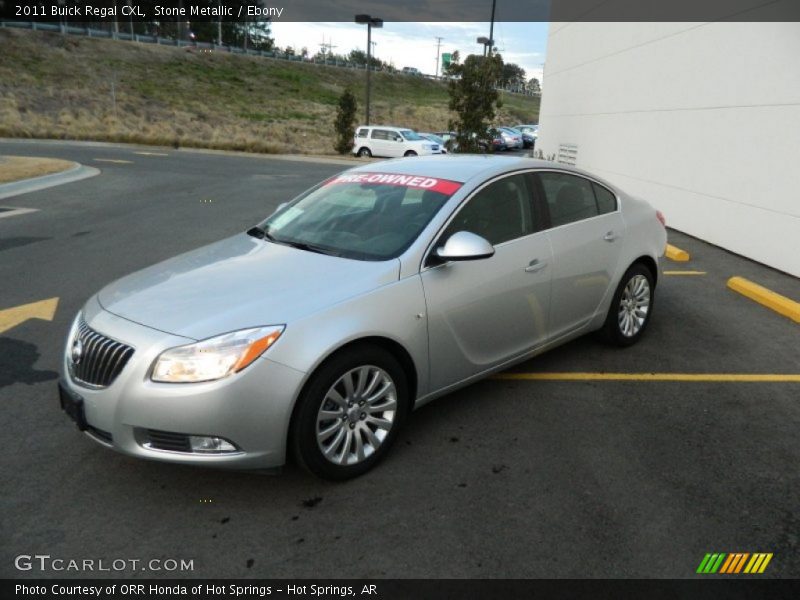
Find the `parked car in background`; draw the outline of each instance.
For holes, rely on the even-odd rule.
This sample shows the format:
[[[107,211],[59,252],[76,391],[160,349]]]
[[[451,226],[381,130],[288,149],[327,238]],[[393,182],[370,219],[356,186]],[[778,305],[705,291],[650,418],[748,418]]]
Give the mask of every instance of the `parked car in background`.
[[[415,75],[421,75],[421,73],[417,68],[411,67],[406,67],[403,67],[402,71],[404,74]]]
[[[421,136],[411,129],[388,126],[360,126],[356,131],[354,138],[353,154],[363,157],[373,156],[390,158],[423,155],[440,154],[442,149],[441,144],[433,142]]]
[[[523,149],[523,144],[522,133],[509,127],[498,127],[497,129],[504,141],[507,149]]]
[[[289,454],[317,476],[344,480],[364,473],[384,458],[411,411],[434,399],[592,331],[601,330],[612,344],[628,347],[641,339],[652,316],[660,256],[667,245],[663,216],[650,206],[591,174],[563,164],[500,156],[417,157],[363,165],[329,178],[290,201],[250,230],[173,258],[113,282],[91,297],[76,315],[66,341],[59,384],[61,407],[94,442],[134,457],[186,465],[262,470],[282,466]]]
[[[433,133],[425,132],[418,132],[419,135],[439,145],[441,154],[445,154],[448,152],[447,147],[445,140],[441,137]]]
[[[523,141],[527,144],[529,139],[531,144],[524,147],[533,147],[538,139],[539,125],[537,124],[520,124],[513,127],[519,131],[523,134]]]

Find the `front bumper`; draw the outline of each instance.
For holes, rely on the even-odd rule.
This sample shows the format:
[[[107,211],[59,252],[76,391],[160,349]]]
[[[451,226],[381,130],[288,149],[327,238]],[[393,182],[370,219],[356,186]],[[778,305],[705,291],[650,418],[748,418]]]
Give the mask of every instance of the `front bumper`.
[[[238,374],[214,382],[183,384],[154,383],[150,379],[150,369],[156,357],[165,349],[195,341],[152,329],[117,316],[103,310],[95,298],[84,307],[84,319],[90,328],[135,347],[134,355],[113,383],[106,388],[96,389],[79,384],[70,375],[67,355],[62,364],[62,386],[82,399],[87,435],[99,443],[131,456],[169,462],[241,469],[262,469],[284,465],[288,427],[294,403],[304,379],[304,373],[262,357]],[[213,454],[151,448],[148,431],[168,432],[185,435],[216,436],[230,441],[238,448],[237,452]]]

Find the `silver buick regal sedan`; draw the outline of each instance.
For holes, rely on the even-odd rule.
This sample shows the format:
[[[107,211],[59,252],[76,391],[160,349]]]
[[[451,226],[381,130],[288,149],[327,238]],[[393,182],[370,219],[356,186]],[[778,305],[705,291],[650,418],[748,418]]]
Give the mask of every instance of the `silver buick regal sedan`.
[[[168,260],[113,282],[90,299],[77,316],[68,335],[59,390],[61,406],[87,435],[99,443],[132,456],[187,464],[268,470],[283,465],[290,454],[314,474],[335,480],[363,474],[385,456],[410,411],[437,397],[591,331],[601,330],[612,343],[626,347],[641,338],[652,314],[659,259],[667,243],[663,217],[648,204],[581,170],[549,162],[495,156],[439,156],[372,163],[346,171],[313,187],[246,232]]]

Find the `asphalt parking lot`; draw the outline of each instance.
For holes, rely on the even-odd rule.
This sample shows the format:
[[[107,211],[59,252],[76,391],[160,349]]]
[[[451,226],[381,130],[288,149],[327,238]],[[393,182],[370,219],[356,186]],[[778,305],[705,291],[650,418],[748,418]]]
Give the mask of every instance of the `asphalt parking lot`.
[[[57,370],[67,328],[85,299],[111,280],[166,258],[248,228],[283,201],[344,167],[332,164],[120,146],[0,142],[0,154],[62,157],[101,169],[97,177],[2,200],[0,206],[36,209],[0,221],[0,310],[57,297],[53,321],[29,318],[0,333],[0,414],[2,418],[0,525],[0,577],[87,576],[83,573],[17,571],[13,559],[20,554],[46,554],[67,559],[193,559],[194,571],[145,574],[175,577],[463,577],[485,578],[580,577],[692,577],[707,552],[767,552],[775,554],[764,577],[800,577],[800,444],[800,329],[796,323],[725,288],[727,279],[737,274],[799,301],[800,281],[671,230],[669,242],[691,253],[689,263],[662,262],[654,316],[643,342],[627,350],[614,349],[589,336],[428,405],[414,414],[388,459],[369,475],[341,485],[316,480],[290,465],[278,476],[225,472],[138,461],[110,452],[79,434],[57,405]],[[602,378],[608,373],[638,376],[632,380]],[[746,381],[760,375],[776,375],[775,381]],[[137,576],[139,572],[93,574]]]

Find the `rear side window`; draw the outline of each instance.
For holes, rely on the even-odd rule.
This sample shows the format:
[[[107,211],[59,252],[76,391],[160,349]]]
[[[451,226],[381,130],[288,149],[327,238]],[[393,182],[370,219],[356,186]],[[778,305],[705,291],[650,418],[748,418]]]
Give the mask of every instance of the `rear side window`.
[[[606,188],[597,184],[593,184],[593,187],[596,198],[599,214],[606,214],[617,210],[617,203],[615,195],[613,194]]]
[[[538,175],[541,182],[549,209],[551,220],[551,227],[555,227],[597,216],[599,212],[591,182],[581,177],[568,174],[551,172],[545,172]]]
[[[365,128],[361,128],[363,129],[359,129],[357,135],[359,137],[367,137],[369,132],[369,130]]]
[[[374,129],[370,138],[378,140],[388,140],[393,139],[394,135],[390,131],[379,129]]]

